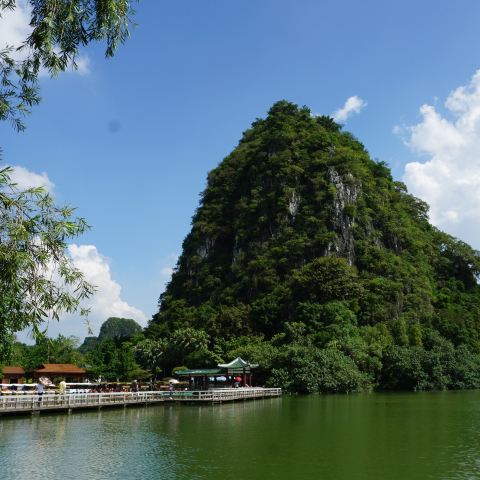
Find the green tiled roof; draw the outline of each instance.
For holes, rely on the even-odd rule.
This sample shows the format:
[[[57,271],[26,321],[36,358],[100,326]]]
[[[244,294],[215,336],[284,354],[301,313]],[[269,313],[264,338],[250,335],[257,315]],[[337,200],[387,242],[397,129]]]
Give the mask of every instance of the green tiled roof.
[[[245,372],[249,373],[251,368],[259,367],[258,365],[247,362],[239,357],[227,364],[219,364],[217,369],[194,369],[188,370],[188,369],[176,371],[176,375],[181,376],[189,376],[187,377],[196,376],[217,376],[229,374],[236,374]]]
[[[235,359],[227,364],[219,364],[218,366],[219,368],[235,370],[235,369],[254,368],[259,366],[255,364],[252,364],[244,360],[240,357],[238,357]]]
[[[217,368],[218,369],[201,369],[183,370],[179,370],[175,372],[176,375],[181,376],[208,376],[223,375],[224,372],[222,370]]]

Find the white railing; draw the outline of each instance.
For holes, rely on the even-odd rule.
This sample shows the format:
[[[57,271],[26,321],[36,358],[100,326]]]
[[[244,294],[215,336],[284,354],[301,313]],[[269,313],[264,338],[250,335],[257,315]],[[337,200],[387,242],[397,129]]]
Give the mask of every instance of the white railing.
[[[255,398],[262,398],[280,396],[282,392],[280,388],[241,387],[239,388],[226,388],[222,389],[216,388],[204,391],[196,391],[174,392],[174,399],[181,398],[187,400],[205,402],[224,402]]]
[[[254,398],[260,398],[280,396],[282,392],[280,388],[256,388],[231,388],[210,390],[206,392],[199,392],[202,399],[221,402],[224,401],[230,401]]]
[[[106,393],[58,394],[45,394],[41,396],[35,394],[31,395],[2,395],[0,398],[0,412],[3,410],[32,410],[66,408],[76,408],[84,406],[96,406],[137,403],[150,403],[162,400],[159,394],[163,392],[129,392],[125,393],[121,392],[117,393]]]
[[[0,412],[48,410],[115,405],[125,405],[139,403],[152,403],[172,400],[176,401],[209,402],[225,402],[248,399],[280,396],[282,392],[279,388],[248,388],[239,388],[217,389],[203,391],[175,391],[171,392],[165,391],[99,393],[52,394],[36,395],[21,395],[13,394],[0,396]]]

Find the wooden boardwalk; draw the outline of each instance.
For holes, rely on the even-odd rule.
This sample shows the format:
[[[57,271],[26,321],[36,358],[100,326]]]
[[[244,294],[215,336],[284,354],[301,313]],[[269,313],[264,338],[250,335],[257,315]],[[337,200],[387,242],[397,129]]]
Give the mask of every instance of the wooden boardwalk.
[[[253,388],[239,388],[217,389],[205,391],[182,391],[168,392],[158,391],[115,393],[90,393],[61,395],[57,394],[44,394],[41,398],[37,395],[6,395],[0,396],[0,414],[21,414],[48,411],[70,411],[76,409],[81,409],[109,407],[118,407],[132,405],[145,405],[159,403],[169,404],[176,403],[209,404],[240,401],[281,396],[282,392],[280,388]]]

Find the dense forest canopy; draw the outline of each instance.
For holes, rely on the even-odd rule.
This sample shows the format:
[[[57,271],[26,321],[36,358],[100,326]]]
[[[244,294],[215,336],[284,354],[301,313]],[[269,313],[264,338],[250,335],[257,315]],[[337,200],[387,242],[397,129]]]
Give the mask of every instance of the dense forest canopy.
[[[244,134],[237,147],[208,176],[208,180],[170,284],[160,298],[159,309],[146,331],[151,338],[167,338],[186,328],[207,333],[212,353],[241,352],[264,364],[266,377],[289,388],[310,391],[339,389],[322,386],[322,372],[345,372],[347,391],[365,385],[398,388],[442,388],[474,385],[472,379],[456,386],[460,374],[445,368],[467,368],[469,360],[479,366],[480,324],[480,255],[466,244],[436,229],[428,221],[428,205],[408,193],[405,185],[394,180],[386,164],[372,159],[362,144],[327,116],[313,116],[309,109],[282,100],[273,106],[265,119],[257,119]],[[313,383],[296,385],[303,376]]]

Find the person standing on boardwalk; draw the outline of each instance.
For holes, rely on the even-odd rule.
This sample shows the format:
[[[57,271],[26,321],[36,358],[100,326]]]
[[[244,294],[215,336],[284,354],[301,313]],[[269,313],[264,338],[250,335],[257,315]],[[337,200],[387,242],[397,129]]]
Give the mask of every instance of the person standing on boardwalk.
[[[64,378],[60,381],[59,386],[59,393],[63,395],[66,394],[66,383]]]
[[[132,382],[131,387],[131,391],[137,393],[138,393],[139,389],[139,385],[137,380],[135,378]]]
[[[38,396],[38,402],[40,406],[44,392],[44,384],[39,380],[35,387],[35,391],[37,392]]]
[[[63,377],[59,384],[59,389],[60,399],[61,401],[65,401],[66,389],[67,385],[66,387],[65,377],[64,379]]]

